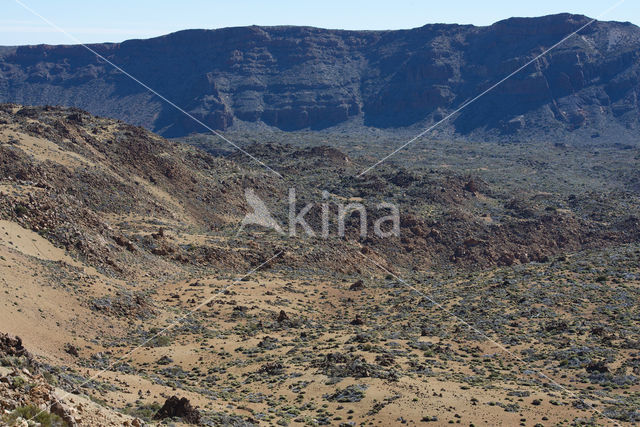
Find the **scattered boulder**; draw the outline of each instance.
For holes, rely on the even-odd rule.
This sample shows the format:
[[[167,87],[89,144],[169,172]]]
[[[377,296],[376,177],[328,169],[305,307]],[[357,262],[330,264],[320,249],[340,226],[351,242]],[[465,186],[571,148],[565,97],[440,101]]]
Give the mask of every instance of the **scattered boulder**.
[[[268,375],[280,375],[284,373],[285,369],[283,365],[281,363],[277,362],[269,362],[263,365],[262,365],[258,372],[261,373]]]
[[[7,334],[0,334],[0,354],[9,356],[20,357],[27,356],[28,354],[27,350],[23,347],[21,337],[13,337]]]
[[[609,372],[609,368],[606,365],[604,361],[596,361],[598,362],[593,362],[589,364],[585,367],[586,371],[590,373],[598,372],[601,373],[605,373]]]
[[[68,354],[75,357],[79,357],[79,353],[77,347],[74,346],[70,344],[66,344],[64,348],[64,351]]]
[[[153,417],[154,420],[162,420],[168,418],[181,418],[184,422],[192,424],[199,424],[201,420],[201,415],[199,411],[191,405],[190,401],[186,398],[179,398],[176,396],[172,396],[167,399],[162,407]]]
[[[365,323],[361,316],[358,313],[355,318],[351,323],[352,325],[361,326],[359,325],[364,325]]]
[[[464,190],[465,190],[472,193],[477,193],[478,191],[478,186],[474,180],[472,179],[470,179],[464,186]]]
[[[173,363],[173,359],[166,355],[165,355],[156,361],[156,364],[161,365],[168,365],[172,363]]]
[[[280,323],[285,322],[283,321],[289,320],[289,317],[284,310],[281,310],[277,318],[277,321]]]
[[[357,281],[351,285],[349,289],[352,291],[357,291],[365,289],[365,286],[363,281],[361,280],[359,280]]]

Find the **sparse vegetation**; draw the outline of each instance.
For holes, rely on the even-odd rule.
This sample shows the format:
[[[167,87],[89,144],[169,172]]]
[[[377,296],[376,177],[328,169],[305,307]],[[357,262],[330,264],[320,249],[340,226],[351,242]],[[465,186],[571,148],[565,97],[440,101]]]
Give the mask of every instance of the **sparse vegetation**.
[[[28,406],[24,406],[16,409],[9,414],[3,416],[2,420],[9,425],[17,424],[20,419],[25,422],[28,420],[33,420],[43,427],[67,427],[67,424],[58,416],[42,410],[34,406],[30,405]]]
[[[447,423],[477,425],[513,418],[523,424],[608,423],[589,404],[624,422],[635,419],[639,402],[640,372],[637,359],[640,339],[639,199],[633,192],[633,165],[611,148],[609,157],[582,161],[587,171],[580,175],[578,150],[553,148],[563,155],[546,154],[544,165],[530,147],[481,145],[473,157],[466,156],[470,148],[445,141],[415,154],[400,166],[386,163],[366,177],[354,177],[365,164],[360,140],[306,132],[303,146],[286,134],[274,133],[269,147],[247,145],[256,134],[246,134],[243,147],[287,173],[284,182],[258,171],[241,156],[215,157],[183,144],[169,143],[138,128],[83,114],[81,121],[59,121],[60,109],[27,108],[24,118],[5,106],[2,114],[26,138],[44,138],[62,148],[61,157],[46,161],[21,153],[21,143],[12,148],[13,162],[0,164],[0,177],[21,175],[22,180],[1,179],[8,193],[0,201],[0,263],[3,322],[22,321],[55,336],[60,348],[53,349],[30,338],[29,345],[44,347],[43,383],[21,371],[34,366],[16,339],[0,350],[2,387],[25,396],[47,384],[92,397],[82,418],[102,408],[149,422],[171,396],[186,396],[205,424],[356,424]],[[293,238],[255,228],[236,233],[245,211],[243,189],[250,186],[262,195],[278,220],[286,222],[288,185],[296,185],[300,204],[322,200],[321,188],[340,200],[392,201],[401,207],[402,236],[388,241],[359,237],[356,217],[345,239]],[[383,152],[382,139],[371,138],[371,154]],[[321,211],[315,208],[306,219],[316,228]],[[190,140],[206,147],[201,136]],[[481,170],[491,160],[494,170]],[[622,191],[609,184],[616,179]]]

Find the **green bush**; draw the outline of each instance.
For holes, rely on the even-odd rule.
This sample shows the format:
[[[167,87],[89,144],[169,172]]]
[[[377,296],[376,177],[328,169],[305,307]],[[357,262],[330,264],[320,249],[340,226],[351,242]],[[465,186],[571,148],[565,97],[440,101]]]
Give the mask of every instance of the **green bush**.
[[[19,204],[14,207],[14,211],[17,216],[21,217],[26,215],[29,211],[25,206]]]
[[[165,347],[171,345],[172,341],[171,337],[164,335],[160,335],[155,338],[148,343],[149,348],[150,347]]]
[[[22,377],[18,376],[13,378],[12,385],[14,389],[23,389],[26,384],[26,380]]]
[[[30,405],[15,409],[14,411],[4,417],[3,416],[3,421],[10,425],[14,424],[18,418],[22,418],[26,420],[30,420],[32,419],[43,427],[65,427],[68,425],[58,416],[42,410],[34,406]]]
[[[152,418],[158,411],[161,407],[161,405],[157,403],[152,403],[150,404],[144,404],[134,408],[135,407],[128,408],[123,411],[125,414],[130,415],[134,417],[142,419],[145,421],[150,422]]]

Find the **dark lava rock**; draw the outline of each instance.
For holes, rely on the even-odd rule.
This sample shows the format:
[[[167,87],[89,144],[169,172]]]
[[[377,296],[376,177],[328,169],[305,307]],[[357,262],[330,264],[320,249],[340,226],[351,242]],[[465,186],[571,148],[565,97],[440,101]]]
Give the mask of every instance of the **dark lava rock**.
[[[173,363],[173,359],[165,355],[166,356],[163,356],[155,362],[157,363],[155,364],[162,365],[168,365],[172,363]]]
[[[360,315],[356,315],[355,319],[351,322],[352,325],[356,325],[357,326],[366,324]]]
[[[281,363],[277,362],[269,362],[263,365],[262,365],[258,372],[261,373],[269,375],[279,375],[283,374],[285,370],[283,365]]]
[[[180,418],[185,422],[192,424],[199,424],[201,419],[200,413],[197,409],[192,407],[190,401],[186,398],[179,398],[176,396],[172,396],[166,400],[162,407],[153,417],[154,420],[160,420],[168,418]]]
[[[19,357],[25,356],[29,356],[29,354],[22,344],[22,341],[20,337],[13,337],[7,334],[0,334],[0,355]]]
[[[281,323],[285,321],[290,319],[284,310],[281,310],[277,318],[277,320],[280,324]]]
[[[469,192],[475,193],[478,192],[478,186],[474,180],[472,179],[465,184],[464,189]]]
[[[68,345],[65,345],[64,350],[66,353],[71,355],[75,357],[79,357],[78,348],[70,344],[66,344]]]
[[[590,373],[597,372],[601,373],[605,373],[609,372],[609,370],[604,361],[597,361],[599,362],[594,362],[589,364],[585,367],[586,371]]]
[[[357,281],[351,285],[349,289],[352,291],[356,291],[365,289],[365,286],[363,281],[361,280],[359,280]]]

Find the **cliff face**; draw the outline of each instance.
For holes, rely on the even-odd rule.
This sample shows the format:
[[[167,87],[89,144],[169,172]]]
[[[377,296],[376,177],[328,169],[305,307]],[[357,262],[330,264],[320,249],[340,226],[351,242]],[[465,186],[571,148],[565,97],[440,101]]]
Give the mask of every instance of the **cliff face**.
[[[227,129],[235,120],[264,123],[286,130],[329,127],[359,115],[367,126],[387,128],[435,122],[589,21],[587,17],[566,14],[534,18],[512,18],[487,27],[432,24],[417,29],[396,31],[343,31],[301,27],[249,27],[214,30],[188,30],[149,40],[132,40],[117,44],[96,44],[91,47],[213,128]],[[510,135],[529,129],[554,129],[566,132],[615,123],[634,132],[640,118],[640,29],[632,24],[596,22],[463,111],[451,124],[451,130],[463,135],[485,130]],[[70,105],[144,126],[171,138],[205,130],[80,46],[52,46],[42,45],[0,49],[0,102]]]

